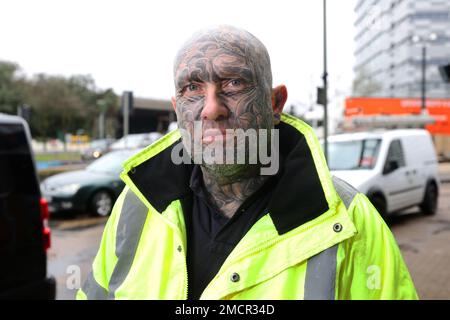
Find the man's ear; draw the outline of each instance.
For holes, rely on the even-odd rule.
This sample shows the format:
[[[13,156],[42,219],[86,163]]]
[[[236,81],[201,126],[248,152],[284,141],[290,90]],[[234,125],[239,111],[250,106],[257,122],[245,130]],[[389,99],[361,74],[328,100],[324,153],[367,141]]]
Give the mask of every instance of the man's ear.
[[[175,97],[171,97],[171,99],[172,105],[175,111],[176,111],[176,101]]]
[[[281,114],[288,97],[288,94],[287,89],[285,85],[280,85],[273,89],[272,90],[272,96],[271,96],[273,112],[274,116],[274,124],[279,124],[281,118]]]

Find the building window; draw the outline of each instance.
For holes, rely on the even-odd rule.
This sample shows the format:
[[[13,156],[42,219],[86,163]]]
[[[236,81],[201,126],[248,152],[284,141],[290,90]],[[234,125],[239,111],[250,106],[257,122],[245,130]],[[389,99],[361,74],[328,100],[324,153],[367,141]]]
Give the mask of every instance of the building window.
[[[449,12],[448,12],[442,11],[444,12],[420,12],[416,13],[411,16],[413,20],[423,20],[421,19],[434,20],[434,21],[438,20],[442,21],[449,20]]]

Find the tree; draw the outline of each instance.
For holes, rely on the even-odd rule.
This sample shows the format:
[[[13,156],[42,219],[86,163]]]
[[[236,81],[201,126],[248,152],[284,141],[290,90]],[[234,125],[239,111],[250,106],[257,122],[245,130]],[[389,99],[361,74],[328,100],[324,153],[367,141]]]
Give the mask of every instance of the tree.
[[[30,79],[20,75],[21,70],[18,64],[10,62],[0,61],[0,112],[16,114],[18,107],[24,104],[31,106],[31,117],[29,123],[33,136],[42,138],[45,142],[49,137],[64,136],[68,132],[74,132],[81,128],[90,135],[96,130],[96,122],[100,113],[104,112],[107,122],[113,124],[117,114],[118,104],[118,98],[112,89],[100,90],[96,88],[94,79],[89,75],[76,75],[68,77],[39,74]],[[98,101],[101,100],[105,110],[100,110]]]
[[[362,68],[358,73],[355,78],[353,82],[352,95],[358,97],[369,97],[379,95],[382,88],[381,84],[372,79],[372,78],[368,73],[366,69]]]
[[[20,68],[16,63],[9,62],[5,61],[0,61],[0,111],[5,113],[14,114],[17,112],[17,108],[23,103],[23,92],[24,80],[19,76]]]

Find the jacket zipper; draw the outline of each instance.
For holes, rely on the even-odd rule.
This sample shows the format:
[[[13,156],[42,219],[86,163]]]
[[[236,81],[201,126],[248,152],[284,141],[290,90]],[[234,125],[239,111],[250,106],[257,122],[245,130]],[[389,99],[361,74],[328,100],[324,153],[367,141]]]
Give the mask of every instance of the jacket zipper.
[[[184,282],[185,282],[184,286],[185,290],[184,292],[185,292],[184,300],[188,300],[188,278],[187,261],[186,263],[187,256],[186,249],[182,249],[184,250],[184,257],[183,262],[184,260],[185,274],[185,278]]]
[[[245,255],[243,254],[232,261],[231,261],[227,263],[222,266],[224,270],[230,265],[235,262],[243,259],[244,258],[248,258],[252,256],[254,256],[263,251],[289,238],[294,236],[296,235],[291,235],[291,236],[284,238],[281,239],[277,238],[267,243],[263,246],[260,246],[255,249],[250,251],[246,254]],[[301,231],[302,232],[309,230],[319,224],[328,218],[326,218],[308,227]],[[210,284],[214,282],[222,273],[223,272],[219,273],[211,280]],[[205,292],[209,289],[209,285],[205,288],[204,292]],[[353,232],[351,236],[355,234],[357,232]],[[344,239],[342,240],[336,243],[341,243]],[[332,246],[328,246],[328,247],[323,250],[325,250]]]

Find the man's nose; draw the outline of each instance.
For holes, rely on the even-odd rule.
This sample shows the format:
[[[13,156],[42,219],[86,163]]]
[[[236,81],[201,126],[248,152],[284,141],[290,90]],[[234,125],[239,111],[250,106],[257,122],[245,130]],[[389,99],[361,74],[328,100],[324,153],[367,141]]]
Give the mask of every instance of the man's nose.
[[[229,111],[220,99],[218,95],[218,91],[215,85],[211,85],[207,87],[205,98],[205,104],[203,109],[201,113],[201,120],[209,120],[216,121],[228,118],[229,114]]]

